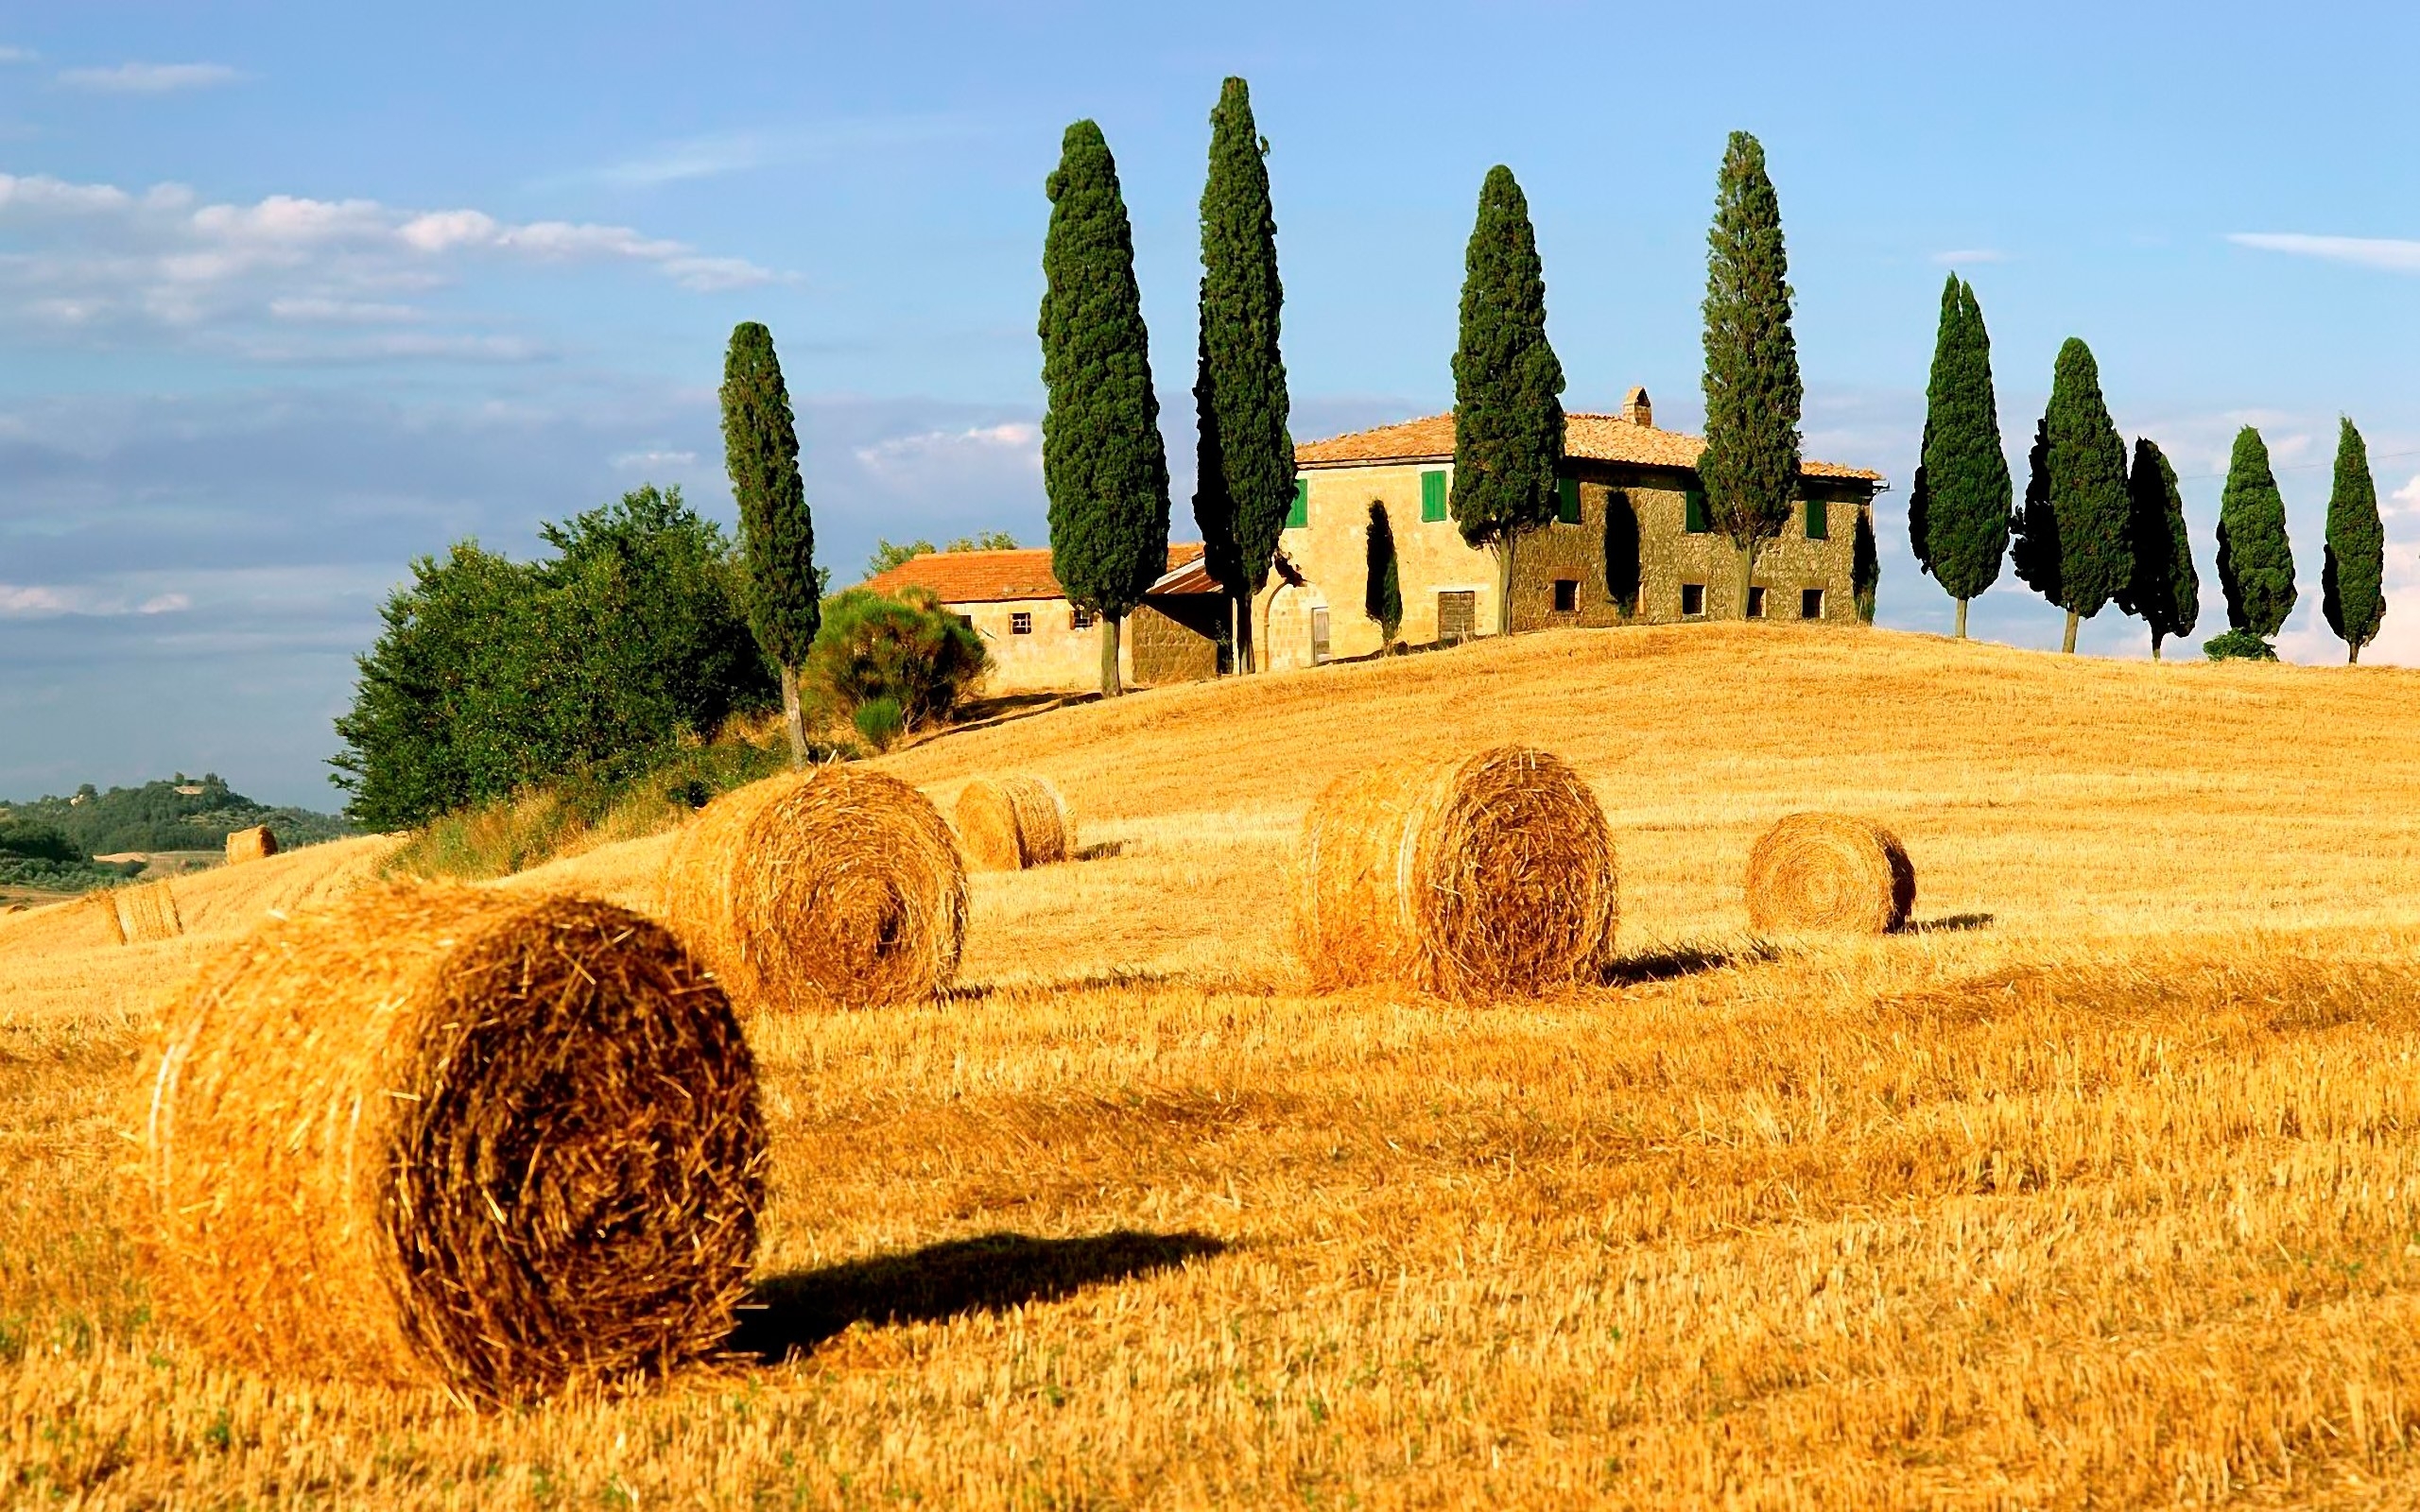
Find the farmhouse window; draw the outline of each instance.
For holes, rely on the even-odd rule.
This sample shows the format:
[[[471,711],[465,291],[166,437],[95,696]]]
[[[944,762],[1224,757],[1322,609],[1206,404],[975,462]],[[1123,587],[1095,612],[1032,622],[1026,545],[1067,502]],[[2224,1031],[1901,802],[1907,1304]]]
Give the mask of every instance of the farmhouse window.
[[[1811,498],[1806,501],[1806,536],[1808,541],[1828,540],[1828,521],[1827,501]]]
[[[1824,617],[1824,590],[1820,588],[1803,590],[1801,595],[1801,614],[1803,619],[1819,620]]]
[[[1684,617],[1702,617],[1705,612],[1705,590],[1703,584],[1685,584],[1681,585],[1681,610]]]
[[[1685,531],[1692,534],[1706,533],[1709,527],[1706,497],[1702,489],[1691,488],[1685,493]]]
[[[1582,520],[1579,481],[1572,479],[1559,479],[1557,483],[1558,521],[1564,524],[1579,524]]]
[[[1440,470],[1421,473],[1421,520],[1426,523],[1443,522],[1447,516],[1447,474]]]
[[[1571,612],[1576,610],[1579,583],[1576,579],[1560,578],[1553,581],[1553,610],[1558,612]]]
[[[1097,624],[1096,614],[1091,610],[1079,606],[1071,609],[1071,630],[1082,630],[1092,628]]]
[[[1011,615],[1011,630],[1012,635],[1029,635],[1032,631],[1032,617],[1029,611],[1012,611]]]
[[[1752,586],[1748,593],[1747,617],[1754,619],[1767,617],[1767,590],[1761,586]]]
[[[1292,499],[1286,524],[1287,528],[1299,528],[1308,526],[1308,479],[1298,477],[1294,483]]]

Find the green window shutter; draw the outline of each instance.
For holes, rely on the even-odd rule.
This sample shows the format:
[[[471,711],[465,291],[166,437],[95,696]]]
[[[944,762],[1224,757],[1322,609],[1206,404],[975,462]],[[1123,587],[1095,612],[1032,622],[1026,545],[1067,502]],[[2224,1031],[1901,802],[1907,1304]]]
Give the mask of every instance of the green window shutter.
[[[1565,478],[1557,481],[1558,504],[1558,520],[1564,524],[1580,524],[1582,519],[1580,487],[1577,480]]]
[[[1827,501],[1811,498],[1806,501],[1806,537],[1811,541],[1828,540]]]
[[[1685,497],[1685,530],[1692,535],[1708,531],[1707,500],[1702,489],[1692,488],[1686,490]]]
[[[1295,481],[1292,500],[1286,524],[1288,528],[1306,527],[1308,524],[1308,482],[1306,478],[1298,477]]]
[[[1421,473],[1421,518],[1423,522],[1442,522],[1447,518],[1447,476],[1443,471],[1431,471]]]

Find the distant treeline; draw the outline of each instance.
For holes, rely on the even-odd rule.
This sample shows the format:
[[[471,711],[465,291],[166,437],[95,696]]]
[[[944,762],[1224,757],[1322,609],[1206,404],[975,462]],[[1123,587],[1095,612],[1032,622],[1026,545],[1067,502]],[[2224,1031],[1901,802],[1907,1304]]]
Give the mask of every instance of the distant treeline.
[[[216,773],[191,780],[180,774],[170,779],[102,792],[88,782],[67,797],[48,796],[27,802],[0,802],[0,884],[55,888],[104,885],[140,869],[140,865],[100,866],[92,857],[129,852],[221,850],[230,832],[267,823],[286,849],[353,834],[353,828],[337,816],[289,807],[266,805],[233,791]]]

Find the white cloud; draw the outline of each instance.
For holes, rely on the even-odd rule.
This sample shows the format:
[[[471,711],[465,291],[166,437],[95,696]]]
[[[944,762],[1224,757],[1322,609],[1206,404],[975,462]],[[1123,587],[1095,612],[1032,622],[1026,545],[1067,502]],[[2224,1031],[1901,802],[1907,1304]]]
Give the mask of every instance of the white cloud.
[[[619,454],[609,458],[610,465],[619,470],[644,470],[666,467],[689,467],[697,464],[699,453],[689,450],[649,450]]]
[[[424,313],[416,307],[402,303],[339,300],[321,296],[273,298],[268,309],[275,319],[299,323],[351,325],[406,323],[423,319]]]
[[[109,68],[87,67],[63,70],[58,77],[60,83],[76,88],[119,94],[163,94],[184,90],[215,87],[236,82],[245,76],[224,64],[203,62],[163,64],[131,61]]]
[[[12,585],[0,582],[0,620],[31,620],[73,615],[102,617],[176,613],[191,608],[190,596],[178,593],[158,593],[139,600],[100,588],[71,585]]]
[[[2416,473],[2400,488],[2393,491],[2389,496],[2387,513],[2396,514],[2420,511],[2420,473]]]
[[[2298,233],[2230,233],[2226,239],[2238,246],[2395,272],[2420,273],[2420,240],[2357,237]]]
[[[1938,266],[1950,266],[1999,264],[2010,260],[2010,253],[1993,249],[1962,249],[1937,252],[1931,255],[1931,261]]]
[[[559,176],[552,183],[597,183],[617,188],[639,189],[816,160],[845,152],[854,154],[934,142],[969,133],[967,121],[943,114],[843,120],[803,129],[737,131],[699,136],[661,145],[616,163]]]
[[[0,46],[0,64],[29,62],[37,60],[39,55],[32,49],[17,46]]]
[[[955,430],[938,430],[887,438],[855,450],[857,462],[877,474],[896,475],[958,465],[973,459],[1011,456],[1028,463],[1037,473],[1041,467],[1040,426],[1021,421]]]

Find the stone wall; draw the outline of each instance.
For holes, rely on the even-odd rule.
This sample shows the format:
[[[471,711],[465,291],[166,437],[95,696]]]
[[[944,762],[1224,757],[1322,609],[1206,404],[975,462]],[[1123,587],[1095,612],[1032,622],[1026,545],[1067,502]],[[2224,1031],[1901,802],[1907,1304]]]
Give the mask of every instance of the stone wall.
[[[1124,627],[1126,659],[1131,681],[1140,685],[1158,685],[1215,678],[1220,669],[1219,638],[1223,633],[1226,600],[1215,594],[1188,594],[1147,601],[1129,617]]]

